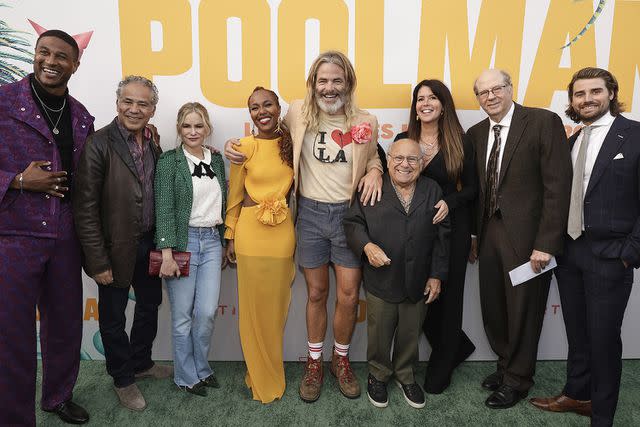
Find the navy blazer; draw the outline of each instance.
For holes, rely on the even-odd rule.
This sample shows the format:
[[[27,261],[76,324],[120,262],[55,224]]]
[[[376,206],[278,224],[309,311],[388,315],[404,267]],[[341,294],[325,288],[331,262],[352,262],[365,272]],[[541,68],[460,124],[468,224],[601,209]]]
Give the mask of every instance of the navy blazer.
[[[594,254],[603,258],[616,259],[622,258],[630,266],[636,268],[640,267],[640,122],[630,120],[618,114],[609,131],[597,156],[584,198],[584,215],[585,235],[591,240]],[[569,139],[572,148],[580,132],[578,132]]]

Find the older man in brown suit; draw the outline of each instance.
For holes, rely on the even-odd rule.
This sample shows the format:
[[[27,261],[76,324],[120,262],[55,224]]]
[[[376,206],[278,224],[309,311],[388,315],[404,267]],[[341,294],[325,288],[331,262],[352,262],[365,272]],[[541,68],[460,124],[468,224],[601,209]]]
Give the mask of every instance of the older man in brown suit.
[[[572,165],[564,128],[559,116],[547,110],[524,107],[513,102],[513,89],[510,76],[504,70],[485,70],[475,82],[474,91],[481,106],[489,117],[469,129],[468,133],[475,145],[480,186],[477,214],[479,269],[481,307],[487,336],[491,347],[498,356],[497,371],[488,376],[482,383],[482,387],[493,392],[485,402],[486,406],[496,409],[509,408],[525,397],[533,383],[538,344],[551,278],[551,271],[544,271],[553,256],[558,255],[562,250],[570,197]],[[508,271],[528,261],[535,272],[543,273],[522,284],[513,287]]]

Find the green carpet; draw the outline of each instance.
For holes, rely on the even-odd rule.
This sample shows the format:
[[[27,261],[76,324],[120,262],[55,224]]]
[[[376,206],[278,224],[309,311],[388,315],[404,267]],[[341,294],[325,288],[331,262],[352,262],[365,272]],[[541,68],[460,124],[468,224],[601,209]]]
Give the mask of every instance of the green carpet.
[[[311,405],[299,400],[297,389],[302,371],[302,363],[287,363],[285,368],[288,387],[282,400],[265,406],[252,400],[249,392],[244,385],[244,364],[239,362],[212,362],[222,389],[209,389],[208,397],[200,397],[178,391],[171,380],[144,380],[138,383],[148,403],[147,409],[139,414],[120,407],[102,361],[82,361],[73,400],[85,407],[91,414],[90,426],[279,426],[307,425],[330,426],[439,426],[589,426],[589,418],[571,414],[551,414],[538,410],[525,401],[508,410],[490,410],[482,404],[488,395],[479,385],[483,378],[494,370],[495,364],[488,362],[466,362],[455,372],[450,388],[441,395],[427,395],[427,406],[419,411],[407,405],[399,389],[393,384],[389,384],[389,407],[382,409],[372,407],[366,395],[366,363],[354,363],[354,369],[364,389],[361,397],[354,400],[345,399],[340,393],[325,364],[325,381],[320,399]],[[640,426],[640,420],[640,360],[626,360],[623,366],[622,382],[615,426]],[[539,362],[531,396],[551,395],[559,392],[565,377],[565,362]],[[37,410],[37,426],[62,425],[57,416]],[[423,378],[425,365],[421,364],[418,371],[419,378]]]

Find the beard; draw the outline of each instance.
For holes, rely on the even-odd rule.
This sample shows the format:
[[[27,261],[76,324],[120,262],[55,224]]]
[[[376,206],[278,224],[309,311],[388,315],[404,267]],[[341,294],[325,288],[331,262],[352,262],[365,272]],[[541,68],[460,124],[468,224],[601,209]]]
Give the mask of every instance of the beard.
[[[336,114],[340,109],[344,107],[344,102],[342,94],[337,93],[336,101],[332,104],[325,103],[321,94],[316,94],[316,103],[319,108],[324,112],[330,115]]]
[[[577,109],[577,115],[580,120],[581,121],[588,122],[592,123],[598,120],[609,112],[609,108],[600,108],[598,109],[586,114],[582,114],[579,109],[578,111]]]

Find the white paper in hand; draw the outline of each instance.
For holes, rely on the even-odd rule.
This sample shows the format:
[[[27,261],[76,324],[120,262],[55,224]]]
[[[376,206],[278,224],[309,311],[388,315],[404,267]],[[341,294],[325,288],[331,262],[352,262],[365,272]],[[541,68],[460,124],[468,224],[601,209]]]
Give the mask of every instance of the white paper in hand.
[[[549,271],[556,267],[557,263],[555,257],[552,257],[548,265],[538,273],[534,272],[529,261],[510,271],[509,274],[512,284],[512,286],[516,286],[525,282],[539,275]]]

